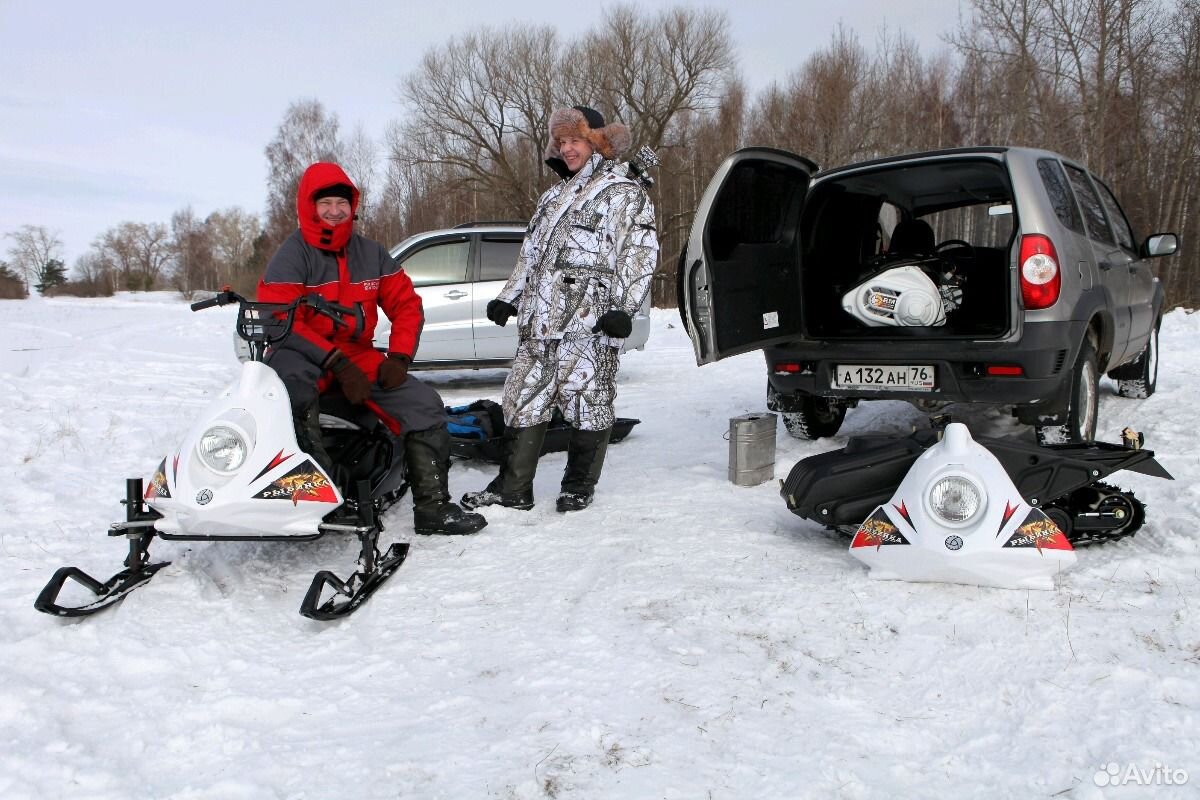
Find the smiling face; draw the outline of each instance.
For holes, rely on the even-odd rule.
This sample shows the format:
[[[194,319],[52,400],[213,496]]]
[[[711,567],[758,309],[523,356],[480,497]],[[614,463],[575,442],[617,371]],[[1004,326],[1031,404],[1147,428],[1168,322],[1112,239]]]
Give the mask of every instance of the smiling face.
[[[563,159],[569,171],[573,173],[578,171],[594,152],[594,148],[588,140],[576,135],[569,134],[558,138],[557,143]]]
[[[337,225],[350,218],[352,211],[350,202],[343,197],[322,197],[315,201],[316,213],[321,220],[332,227]]]

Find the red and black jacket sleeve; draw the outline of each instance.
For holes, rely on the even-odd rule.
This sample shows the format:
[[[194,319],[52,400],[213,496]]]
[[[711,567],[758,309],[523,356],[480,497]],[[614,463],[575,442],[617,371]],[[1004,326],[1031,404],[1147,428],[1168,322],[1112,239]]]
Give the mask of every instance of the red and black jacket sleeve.
[[[392,323],[388,349],[389,353],[400,354],[412,359],[416,352],[424,322],[423,306],[420,296],[416,293],[411,280],[400,265],[385,252],[378,292],[378,305]]]

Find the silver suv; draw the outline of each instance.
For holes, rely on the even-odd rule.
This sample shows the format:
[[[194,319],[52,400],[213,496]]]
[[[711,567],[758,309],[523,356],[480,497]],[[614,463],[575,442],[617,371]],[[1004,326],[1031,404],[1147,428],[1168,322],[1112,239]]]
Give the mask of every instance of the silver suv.
[[[524,237],[525,226],[520,224],[488,223],[469,223],[452,228],[424,232],[407,238],[390,251],[409,275],[423,301],[425,321],[413,367],[419,369],[504,367],[510,364],[517,347],[517,325],[498,326],[486,318],[486,304],[495,298],[514,269]],[[632,334],[624,341],[624,351],[643,349],[649,335],[649,298],[634,317]],[[375,338],[376,347],[386,349],[391,323],[381,317]]]
[[[836,434],[848,409],[864,399],[904,399],[931,410],[951,401],[1010,405],[1020,421],[1034,425],[1041,443],[1095,438],[1099,375],[1107,372],[1124,396],[1145,397],[1155,390],[1163,291],[1147,260],[1176,252],[1177,236],[1166,232],[1138,240],[1111,189],[1082,165],[1048,151],[1015,147],[975,147],[903,155],[819,171],[810,159],[780,150],[752,147],[735,152],[718,169],[699,206],[679,275],[681,303],[699,364],[761,348],[767,357],[767,407],[780,411],[789,433],[809,440]]]

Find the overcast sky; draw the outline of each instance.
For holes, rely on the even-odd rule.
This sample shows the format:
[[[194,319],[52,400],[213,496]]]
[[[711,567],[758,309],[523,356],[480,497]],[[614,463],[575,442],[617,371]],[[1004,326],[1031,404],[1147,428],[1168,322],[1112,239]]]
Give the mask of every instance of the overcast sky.
[[[366,0],[266,2],[219,0],[182,4],[128,0],[44,0],[40,3],[0,1],[0,236],[28,223],[58,231],[70,266],[105,229],[124,221],[168,223],[173,212],[190,204],[199,216],[234,205],[260,214],[265,202],[266,164],[264,152],[290,102],[313,97],[338,116],[344,134],[360,124],[370,137],[380,139],[388,122],[404,115],[396,94],[400,79],[414,69],[422,53],[469,29],[518,23],[551,23],[567,38],[597,25],[606,3],[460,0],[421,2]],[[740,72],[752,91],[785,78],[812,53],[828,44],[839,22],[852,29],[871,50],[882,25],[910,36],[926,55],[945,47],[940,38],[956,26],[961,0],[802,0],[734,3],[724,0],[703,7],[727,10]],[[649,11],[681,4],[667,0],[642,0],[637,7]],[[2,240],[0,259],[4,259],[12,240]],[[563,97],[564,105],[583,100]]]

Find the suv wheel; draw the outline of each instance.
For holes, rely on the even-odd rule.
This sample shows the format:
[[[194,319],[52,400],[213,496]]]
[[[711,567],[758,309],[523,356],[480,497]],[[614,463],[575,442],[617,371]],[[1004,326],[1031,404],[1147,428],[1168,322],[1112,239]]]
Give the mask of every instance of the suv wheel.
[[[1094,441],[1097,425],[1099,392],[1098,388],[1099,376],[1096,353],[1090,339],[1085,338],[1073,369],[1065,424],[1038,426],[1034,429],[1039,445]]]
[[[1120,368],[1117,378],[1117,393],[1123,397],[1139,399],[1149,398],[1156,390],[1159,349],[1159,331],[1157,325],[1152,331],[1149,341],[1134,361]]]
[[[796,398],[794,409],[781,413],[785,427],[789,434],[796,438],[812,440],[834,436],[839,430],[845,418],[846,406],[835,399],[806,395]]]

